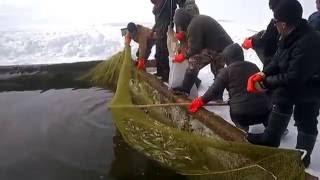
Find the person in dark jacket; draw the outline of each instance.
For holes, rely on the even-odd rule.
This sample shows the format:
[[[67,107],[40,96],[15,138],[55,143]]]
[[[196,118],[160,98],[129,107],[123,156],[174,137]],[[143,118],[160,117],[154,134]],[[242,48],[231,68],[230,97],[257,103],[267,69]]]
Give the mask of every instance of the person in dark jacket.
[[[309,18],[308,20],[310,25],[318,31],[320,31],[320,0],[316,0],[316,2],[317,12],[313,13]]]
[[[188,67],[181,87],[179,87],[172,90],[176,91],[181,92],[189,94],[191,89],[195,82],[197,78],[199,71],[204,67],[209,64],[211,64],[213,74],[216,76],[219,70],[224,67],[225,63],[224,59],[221,57],[221,53],[225,47],[233,43],[232,39],[218,22],[209,16],[201,15],[196,16],[192,17],[188,12],[183,9],[178,9],[175,14],[174,18],[174,22],[176,26],[177,36],[178,41],[187,41],[187,50],[183,53],[178,54],[173,61],[175,63],[179,63],[185,60],[189,60],[189,67]]]
[[[154,5],[153,9],[153,13],[155,16],[155,24],[153,28],[152,27],[153,32],[155,32],[157,38],[156,41],[156,54],[155,54],[157,70],[156,76],[157,76],[161,77],[163,81],[168,81],[170,67],[169,66],[169,54],[167,46],[167,33],[168,27],[172,22],[172,18],[173,20],[174,13],[177,7],[177,3],[176,0],[151,0],[151,1]]]
[[[212,100],[218,95],[222,93],[226,88],[229,92],[230,114],[231,118],[235,125],[243,130],[248,131],[250,125],[258,124],[262,123],[267,124],[268,118],[271,108],[271,104],[269,99],[266,94],[262,93],[258,94],[251,94],[247,92],[247,80],[249,76],[255,73],[259,72],[259,68],[254,64],[248,61],[244,61],[244,57],[242,49],[238,44],[232,44],[225,48],[222,55],[226,60],[227,67],[221,70],[214,82],[212,86],[208,89],[204,95],[193,100],[193,101],[188,110],[193,113],[197,111],[201,107],[205,104]]]
[[[274,25],[274,20],[272,19],[268,25],[266,30],[261,31],[253,36],[245,39],[244,44],[243,42],[242,46],[244,49],[248,49],[253,48],[256,52],[262,63],[264,67],[268,65],[269,64],[277,49],[277,44],[280,36],[275,26]],[[280,4],[285,1],[289,1],[287,0],[269,0],[269,8],[272,10],[276,8]]]
[[[140,71],[141,70],[145,69],[145,61],[148,60],[149,56],[150,56],[151,50],[155,42],[155,40],[152,36],[152,30],[149,28],[131,22],[127,24],[128,34],[135,42],[139,44],[139,47],[137,53],[136,52],[137,58],[137,67]]]
[[[310,165],[310,156],[316,141],[318,131],[317,127],[320,103],[320,55],[319,51],[320,47],[320,34],[311,27],[305,19],[302,19],[302,5],[297,1],[287,1],[274,10],[274,18],[277,29],[281,36],[278,49],[270,64],[260,73],[251,76],[248,81],[248,91],[253,92],[258,92],[265,88],[273,90],[272,99],[274,106],[269,119],[268,125],[263,134],[248,134],[247,138],[250,143],[276,147],[280,146],[280,140],[281,136],[287,127],[293,112],[298,132],[297,143],[296,148],[307,150],[307,155],[303,160],[306,167]]]

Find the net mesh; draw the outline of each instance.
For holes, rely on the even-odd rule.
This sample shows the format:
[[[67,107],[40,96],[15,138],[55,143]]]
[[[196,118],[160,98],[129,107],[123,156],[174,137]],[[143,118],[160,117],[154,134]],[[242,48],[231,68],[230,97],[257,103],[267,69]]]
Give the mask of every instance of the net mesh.
[[[127,143],[134,148],[153,160],[157,161],[163,166],[174,170],[178,173],[186,176],[190,179],[202,180],[213,179],[232,179],[236,180],[241,179],[305,179],[304,168],[300,159],[300,153],[296,151],[258,146],[242,143],[225,141],[220,138],[202,136],[169,126],[160,122],[144,109],[134,108],[110,108],[111,106],[128,105],[133,105],[134,96],[130,90],[130,81],[139,81],[137,77],[137,73],[132,65],[131,54],[131,49],[127,46],[124,51],[118,53],[100,64],[87,74],[84,78],[100,86],[116,86],[116,91],[114,97],[109,107],[112,113],[115,125]]]

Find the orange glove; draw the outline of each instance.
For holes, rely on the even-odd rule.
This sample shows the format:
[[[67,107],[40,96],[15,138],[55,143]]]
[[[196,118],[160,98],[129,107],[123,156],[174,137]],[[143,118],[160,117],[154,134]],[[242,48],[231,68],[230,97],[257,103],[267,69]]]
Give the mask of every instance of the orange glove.
[[[257,73],[253,75],[248,78],[247,85],[247,91],[250,93],[256,93],[263,92],[264,86],[263,87],[262,82],[264,78],[264,77],[261,73]]]
[[[144,59],[139,59],[137,62],[137,69],[140,70],[144,70],[145,68],[145,63]]]
[[[247,50],[251,48],[253,48],[252,41],[252,39],[250,38],[246,38],[243,43],[242,46],[243,48]]]
[[[177,54],[174,59],[173,62],[174,63],[181,63],[185,60],[185,56],[181,53],[179,54]]]
[[[184,32],[177,32],[176,35],[176,39],[180,41],[186,40],[185,39],[186,37]]]
[[[194,113],[198,111],[200,108],[204,106],[204,102],[202,101],[201,97],[198,97],[194,99],[190,105],[189,104],[188,110],[190,113]]]

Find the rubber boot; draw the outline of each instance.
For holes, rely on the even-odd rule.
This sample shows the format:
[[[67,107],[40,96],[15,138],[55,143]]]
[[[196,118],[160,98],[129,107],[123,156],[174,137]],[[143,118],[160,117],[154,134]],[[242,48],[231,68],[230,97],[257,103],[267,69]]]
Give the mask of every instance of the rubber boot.
[[[317,136],[315,135],[306,134],[303,132],[299,131],[298,134],[297,140],[296,149],[302,149],[307,151],[307,153],[303,160],[304,165],[306,168],[309,167],[311,160],[311,154],[315,145],[317,138]]]
[[[174,93],[177,94],[185,94],[189,95],[191,90],[191,89],[195,83],[196,79],[197,79],[197,75],[195,73],[191,72],[186,72],[185,75],[182,85],[183,86],[178,86],[180,87],[173,88]]]
[[[278,112],[272,111],[267,127],[264,132],[265,133],[260,134],[256,134],[248,133],[247,139],[250,143],[258,145],[261,145],[275,147],[279,147],[280,145],[281,138],[287,128],[289,122],[292,115],[279,113]]]
[[[284,137],[289,134],[289,129],[286,129],[282,136],[283,137]],[[268,121],[264,121],[263,124],[266,129],[268,125]]]

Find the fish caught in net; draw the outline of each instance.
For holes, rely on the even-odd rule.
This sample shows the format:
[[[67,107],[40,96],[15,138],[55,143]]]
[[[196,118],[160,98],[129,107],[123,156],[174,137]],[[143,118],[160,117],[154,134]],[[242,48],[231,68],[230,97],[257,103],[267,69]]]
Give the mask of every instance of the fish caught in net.
[[[194,133],[189,132],[161,122],[152,113],[148,113],[145,109],[135,108],[112,108],[112,106],[127,105],[134,105],[135,99],[131,84],[135,82],[134,84],[145,83],[138,79],[139,74],[134,68],[131,57],[131,47],[126,47],[124,51],[118,53],[100,64],[89,72],[84,78],[99,86],[108,87],[113,87],[116,89],[114,97],[109,107],[113,115],[115,125],[127,143],[134,148],[149,158],[158,162],[163,166],[171,169],[180,174],[184,175],[189,179],[201,180],[214,179],[228,180],[249,179],[295,179],[299,180],[305,178],[304,167],[300,158],[301,154],[299,151],[273,148],[252,145],[247,143],[225,141],[221,138],[217,137],[207,137]],[[145,93],[146,98],[153,95]]]

